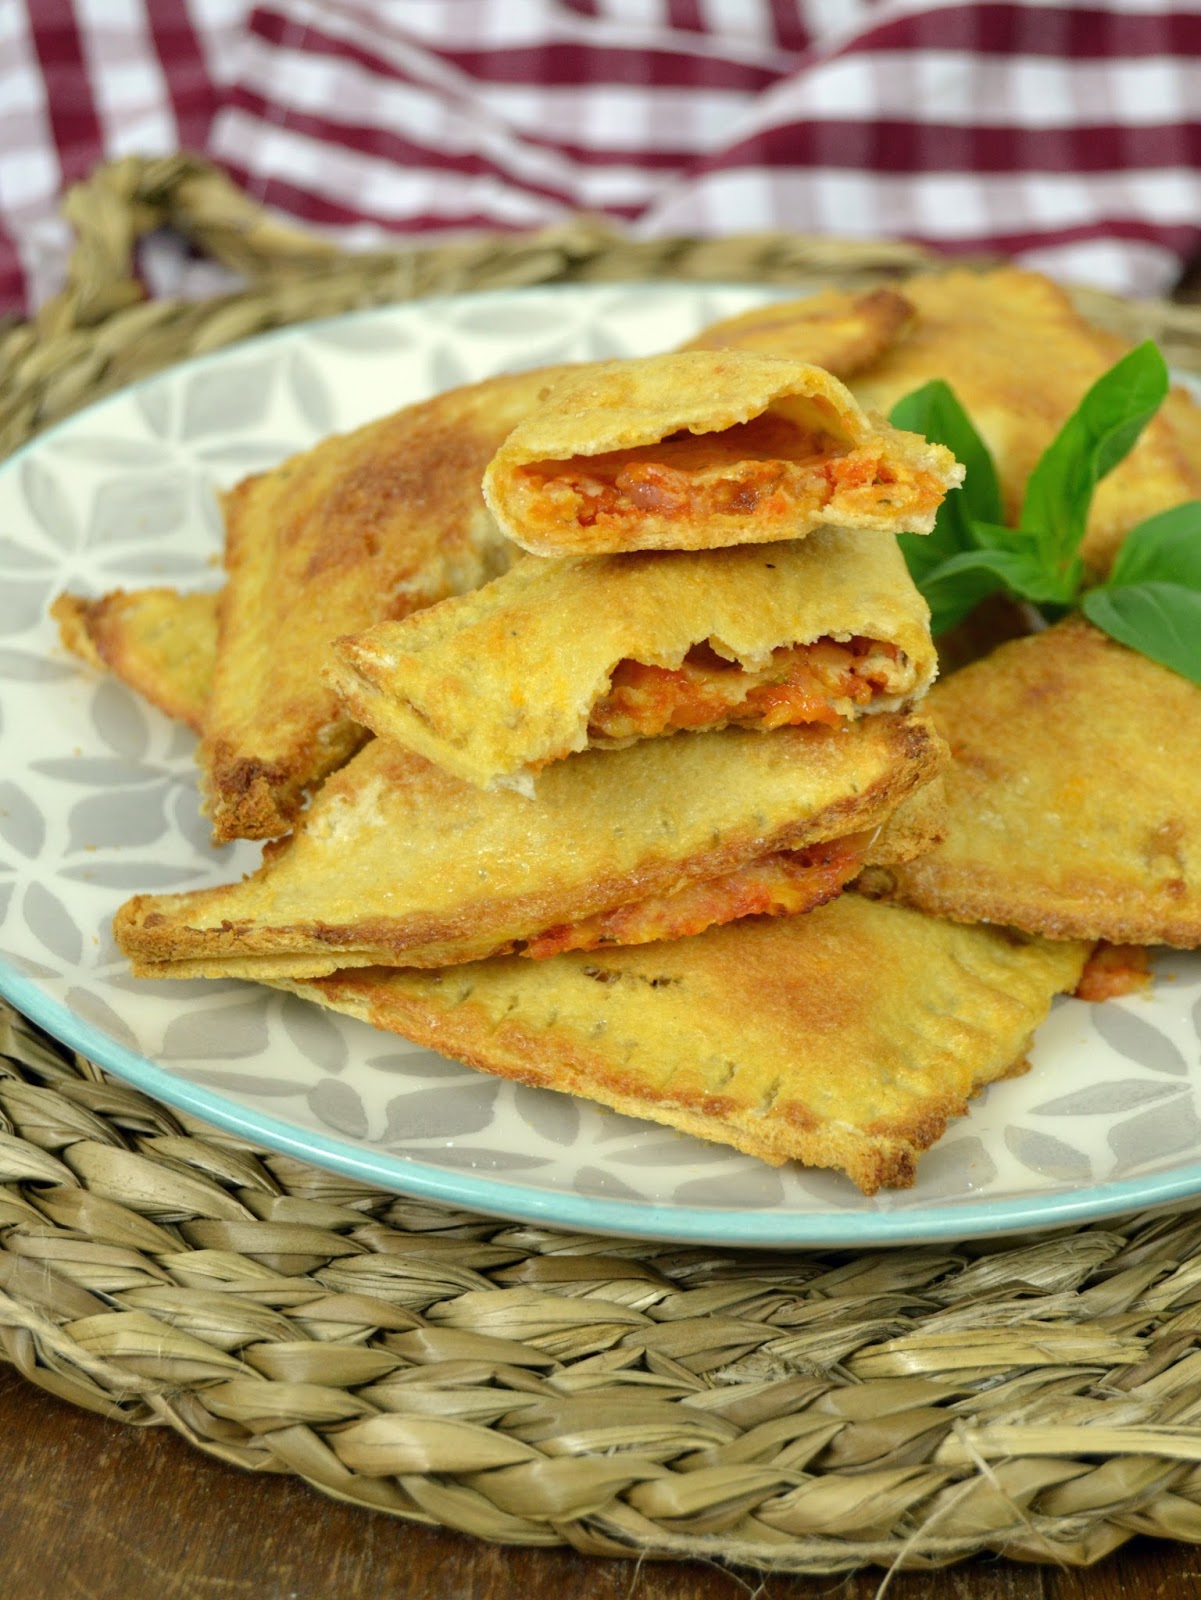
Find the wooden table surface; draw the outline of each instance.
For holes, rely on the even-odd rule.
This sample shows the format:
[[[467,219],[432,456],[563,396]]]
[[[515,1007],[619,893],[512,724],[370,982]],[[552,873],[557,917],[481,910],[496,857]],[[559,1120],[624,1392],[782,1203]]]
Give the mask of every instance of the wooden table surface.
[[[50,1397],[8,1368],[0,1367],[0,1600],[420,1600],[672,1600],[876,1600],[885,1574],[873,1569],[843,1578],[736,1574],[701,1563],[642,1563],[588,1558],[567,1550],[491,1546],[439,1528],[426,1528],[328,1499],[292,1476],[254,1475],[204,1455],[167,1427],[137,1428],[101,1418]],[[1138,1538],[1101,1564],[1084,1570],[1061,1570],[982,1559],[931,1573],[899,1572],[887,1585],[888,1600],[1119,1600],[1166,1600],[1201,1593],[1201,1548]]]

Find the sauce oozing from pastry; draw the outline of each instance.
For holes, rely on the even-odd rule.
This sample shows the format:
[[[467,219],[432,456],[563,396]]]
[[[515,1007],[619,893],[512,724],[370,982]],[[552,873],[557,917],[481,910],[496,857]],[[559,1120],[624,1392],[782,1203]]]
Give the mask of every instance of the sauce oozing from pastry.
[[[590,950],[606,944],[627,945],[687,937],[709,927],[749,915],[806,913],[836,896],[860,870],[871,833],[860,833],[791,851],[780,851],[735,871],[707,881],[689,884],[673,893],[656,896],[548,930],[528,943],[522,954],[537,960],[570,950]]]
[[[692,647],[679,669],[663,668],[628,659],[617,663],[607,693],[591,710],[588,729],[590,738],[623,741],[685,729],[739,724],[769,728],[814,722],[835,726],[894,685],[901,652],[892,644],[856,636],[842,643],[825,637],[811,643],[777,647],[766,666],[753,672],[720,656],[705,643]]]
[[[1076,998],[1093,1002],[1122,997],[1148,990],[1152,984],[1147,948],[1140,946],[1111,944],[1101,940],[1090,954],[1074,994]]]

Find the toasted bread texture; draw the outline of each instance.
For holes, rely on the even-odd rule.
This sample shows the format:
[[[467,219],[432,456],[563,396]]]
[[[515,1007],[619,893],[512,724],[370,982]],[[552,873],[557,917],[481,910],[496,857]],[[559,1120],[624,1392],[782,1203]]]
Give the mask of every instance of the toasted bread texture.
[[[837,379],[813,365],[744,350],[690,351],[583,367],[567,374],[515,428],[491,461],[484,478],[484,496],[503,530],[526,550],[543,555],[597,554],[646,549],[697,549],[802,537],[824,523],[889,532],[929,532],[946,490],[962,481],[962,469],[946,449],[869,417]]]
[[[1012,643],[935,685],[924,707],[946,738],[955,758],[945,774],[946,834],[941,844],[910,864],[865,873],[863,887],[935,914],[963,920],[1005,923],[1057,938],[1103,939],[1120,944],[1201,945],[1201,687],[1111,640],[1078,615]]]
[[[219,596],[211,592],[184,594],[170,587],[153,587],[134,591],[117,590],[93,599],[67,593],[58,596],[50,608],[65,646],[94,668],[109,671],[166,714],[200,731],[209,694],[215,658]]]
[[[897,808],[942,769],[943,744],[920,718],[884,714],[844,729],[781,729],[769,736],[738,729],[647,741],[617,751],[583,753],[546,770],[535,802],[509,790],[483,792],[395,745],[377,739],[326,783],[291,838],[268,846],[261,869],[238,884],[174,895],[138,895],[121,909],[115,923],[117,941],[142,975],[274,977],[281,956],[285,973],[326,972],[357,962],[436,967],[513,949],[554,928],[721,877],[772,854],[867,832],[869,861],[898,859],[883,825]],[[909,813],[900,848],[907,852],[923,843]]]
[[[959,926],[846,894],[804,917],[744,920],[672,943],[556,957],[540,964],[504,957],[435,973],[365,969],[287,985],[306,996],[502,1077],[578,1095],[739,1149],[776,1165],[789,1160],[843,1171],[865,1193],[913,1184],[917,1160],[985,1084],[1023,1069],[1030,1038],[1057,993],[1075,987],[1088,946],[1018,939],[1003,930]]]
[[[865,406],[886,414],[898,400],[934,377],[948,381],[990,450],[998,467],[1007,520],[1016,522],[1028,478],[1039,457],[1091,385],[1125,350],[1123,343],[1089,323],[1076,308],[1066,290],[1038,274],[1007,266],[986,272],[957,271],[920,274],[905,280],[902,290],[917,312],[910,329],[851,380],[854,392]],[[1131,453],[1099,485],[1092,502],[1081,554],[1092,568],[1105,573],[1129,528],[1152,514],[1201,495],[1201,407],[1179,388],[1146,428]]]
[[[446,596],[475,587],[504,568],[509,552],[480,497],[481,473],[500,442],[557,374],[551,372],[507,375],[439,395],[346,435],[331,438],[273,470],[242,482],[225,500],[227,584],[222,598],[217,658],[198,756],[205,801],[216,839],[274,837],[289,829],[310,789],[352,754],[364,737],[320,676],[331,639],[379,620],[399,617]]]
[[[925,692],[937,667],[925,603],[913,584],[895,540],[872,533],[822,528],[803,540],[705,551],[669,551],[587,558],[525,558],[483,589],[336,642],[327,675],[353,718],[481,787],[528,773],[575,751],[630,743],[594,721],[620,662],[653,666],[641,694],[686,695],[689,727],[720,727],[733,720],[759,726],[822,718],[832,721],[909,706]],[[780,654],[795,645],[862,640],[864,678],[840,685],[837,669],[820,704],[811,668],[802,667],[805,687],[788,706],[778,688],[789,672]],[[707,672],[690,663],[687,681],[672,679],[696,647],[706,647]],[[747,693],[761,681],[766,693]]]

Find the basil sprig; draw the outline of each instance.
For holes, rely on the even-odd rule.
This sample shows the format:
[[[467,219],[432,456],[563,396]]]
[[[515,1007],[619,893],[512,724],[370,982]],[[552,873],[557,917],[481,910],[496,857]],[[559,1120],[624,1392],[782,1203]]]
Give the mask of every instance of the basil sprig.
[[[1106,583],[1086,591],[1079,602],[1086,617],[1107,634],[1201,685],[1201,501],[1194,500],[1150,518],[1133,528],[1119,549]]]
[[[939,634],[959,622],[986,595],[999,591],[1036,605],[1052,616],[1076,606],[1103,632],[1201,685],[1201,501],[1190,502],[1149,518],[1129,531],[1104,582],[1090,586],[1080,551],[1095,486],[1126,457],[1169,391],[1169,376],[1160,350],[1149,340],[1123,357],[1091,387],[1044,452],[1029,478],[1016,528],[1005,526],[997,472],[988,450],[948,384],[936,379],[896,403],[890,421],[947,446],[966,467],[965,483],[944,498],[931,535],[899,538],[911,573],[930,605],[933,631]]]

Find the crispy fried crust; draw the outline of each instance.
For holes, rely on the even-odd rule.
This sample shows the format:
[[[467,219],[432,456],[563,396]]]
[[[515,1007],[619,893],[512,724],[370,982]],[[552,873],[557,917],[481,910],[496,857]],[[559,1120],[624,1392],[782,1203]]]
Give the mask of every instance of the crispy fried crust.
[[[902,288],[918,313],[912,327],[871,366],[855,375],[851,385],[861,404],[886,414],[896,401],[932,378],[944,378],[955,391],[991,451],[999,471],[1008,521],[1016,521],[1028,476],[1041,454],[1089,387],[1125,350],[1121,342],[1089,324],[1077,311],[1066,291],[1038,274],[1006,267],[983,273],[963,271],[921,274],[906,280]],[[1194,448],[1201,429],[1201,411],[1191,397],[1178,389],[1144,432],[1130,455],[1101,482],[1093,500],[1082,552],[1090,567],[1106,572],[1126,532],[1141,519],[1201,494],[1201,453]]]
[[[876,361],[910,325],[916,312],[904,295],[884,286],[860,295],[846,290],[831,289],[797,300],[770,303],[710,325],[680,348],[687,350],[744,349],[801,361],[822,368],[843,381]]]
[[[709,641],[720,655],[749,669],[764,667],[775,647],[857,635],[896,646],[900,654],[873,709],[894,710],[921,697],[932,680],[936,665],[925,602],[913,585],[895,541],[873,533],[823,528],[801,541],[707,551],[663,552],[554,560],[527,558],[481,590],[337,642],[327,675],[354,719],[438,763],[467,782],[487,786],[583,749],[613,743],[589,732],[590,712],[607,691],[615,666],[625,658],[676,670],[692,646]]]
[[[131,591],[115,590],[95,600],[64,593],[50,606],[64,645],[94,668],[108,670],[165,713],[200,731],[210,686],[216,649],[218,596],[214,593],[183,594],[167,586]]]
[[[216,839],[276,837],[291,825],[311,787],[350,756],[364,738],[320,677],[331,638],[474,587],[505,567],[508,551],[482,501],[479,486],[484,467],[500,442],[562,368],[545,372],[508,375],[437,396],[349,434],[333,438],[236,488],[226,499],[228,582],[221,605],[218,656],[199,754],[206,803]]]
[[[866,1193],[913,1184],[916,1161],[984,1084],[1022,1069],[1029,1040],[1056,993],[1074,988],[1088,947],[1017,939],[1000,930],[962,927],[846,894],[804,917],[746,920],[672,943],[562,956],[538,964],[505,957],[437,973],[367,969],[284,986],[505,1078],[568,1092],[723,1143],[775,1164],[791,1159],[841,1170]]]
[[[645,549],[697,549],[801,537],[823,523],[889,532],[928,532],[947,489],[962,480],[962,470],[946,449],[867,417],[841,382],[815,366],[747,351],[685,351],[576,369],[563,378],[503,443],[484,476],[484,496],[503,530],[526,549],[539,555],[586,555]],[[626,493],[619,511],[596,510],[588,492],[578,494],[570,484],[602,474],[619,488],[628,471],[650,472],[650,479]],[[783,460],[796,463],[796,482],[775,470]],[[669,505],[687,479],[687,507]],[[770,427],[762,436],[737,431],[743,425]]]
[[[881,827],[894,810],[943,767],[945,748],[922,719],[884,715],[843,730],[781,729],[768,736],[737,729],[643,742],[620,751],[584,753],[545,771],[535,803],[509,790],[483,792],[385,741],[375,741],[326,784],[292,837],[267,847],[262,868],[241,883],[179,895],[139,895],[122,907],[115,922],[117,941],[141,974],[274,976],[281,955],[291,976],[306,955],[310,972],[328,972],[353,959],[418,966],[446,965],[509,949],[548,929],[728,873],[776,852]],[[925,842],[909,821],[896,845],[883,833],[867,859],[892,860]]]
[[[954,759],[944,781],[948,809],[944,842],[907,866],[864,874],[863,887],[939,915],[965,920],[1006,923],[1058,938],[1105,939],[1115,943],[1161,943],[1188,948],[1201,945],[1201,688],[1114,642],[1077,615],[1042,633],[1012,643],[936,685],[924,705],[949,742]]]

